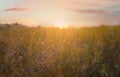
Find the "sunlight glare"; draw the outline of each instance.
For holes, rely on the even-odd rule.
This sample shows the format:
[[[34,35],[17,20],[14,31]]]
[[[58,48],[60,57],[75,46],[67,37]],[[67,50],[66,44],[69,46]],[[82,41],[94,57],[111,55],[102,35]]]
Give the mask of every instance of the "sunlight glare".
[[[61,21],[63,22],[57,22],[53,23],[54,27],[58,27],[60,29],[67,29],[68,27],[68,23]]]
[[[58,28],[63,29],[63,27],[61,26]]]

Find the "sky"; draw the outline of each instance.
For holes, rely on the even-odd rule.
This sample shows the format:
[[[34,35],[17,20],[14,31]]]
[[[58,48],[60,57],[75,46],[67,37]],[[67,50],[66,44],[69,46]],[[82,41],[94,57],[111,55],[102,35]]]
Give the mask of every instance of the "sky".
[[[88,26],[106,24],[111,24],[111,25],[115,24],[119,24],[120,22],[120,0],[0,0],[0,23],[14,23],[16,22],[28,25],[42,25],[40,24],[49,25],[63,25],[68,24],[66,25],[83,26]]]

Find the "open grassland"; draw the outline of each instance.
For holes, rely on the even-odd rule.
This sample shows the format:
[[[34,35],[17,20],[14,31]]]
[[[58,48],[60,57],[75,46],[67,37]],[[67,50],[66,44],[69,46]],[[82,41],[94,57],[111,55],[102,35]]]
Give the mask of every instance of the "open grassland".
[[[49,28],[38,27],[34,28],[30,28],[22,26],[9,26],[7,27],[1,27],[0,30],[0,77],[120,77],[120,26],[116,26],[110,27],[104,26],[89,28],[69,28],[67,29]]]

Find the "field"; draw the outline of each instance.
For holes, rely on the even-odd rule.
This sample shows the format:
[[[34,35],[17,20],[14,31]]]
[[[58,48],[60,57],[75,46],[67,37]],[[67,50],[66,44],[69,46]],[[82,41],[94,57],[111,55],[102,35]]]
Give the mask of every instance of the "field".
[[[0,77],[120,77],[120,26],[103,26],[87,28],[73,28],[63,29],[55,28],[33,27],[29,27],[21,26],[18,24],[11,25],[7,24],[3,27],[2,25],[0,28]]]

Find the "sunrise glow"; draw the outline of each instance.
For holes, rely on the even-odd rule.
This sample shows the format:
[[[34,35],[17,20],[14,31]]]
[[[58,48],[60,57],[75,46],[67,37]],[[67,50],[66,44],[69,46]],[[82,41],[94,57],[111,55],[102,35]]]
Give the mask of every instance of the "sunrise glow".
[[[120,4],[120,0],[98,0],[100,1],[92,0],[87,1],[83,0],[1,0],[0,3],[1,7],[0,8],[0,13],[1,17],[0,19],[0,23],[14,23],[19,22],[26,25],[39,25],[44,24],[47,26],[51,25],[52,24],[57,27],[65,26],[69,24],[70,26],[72,22],[72,25],[75,27],[80,27],[80,25],[85,26],[91,26],[105,24],[111,24],[111,25],[115,24],[119,24],[120,16],[119,12]]]
[[[60,21],[58,22],[54,22],[53,25],[54,27],[58,27],[60,29],[67,29],[68,27],[68,23],[64,21]]]
[[[0,77],[120,77],[120,0],[0,0]]]
[[[64,21],[57,21],[59,22],[54,22],[53,25],[56,26],[61,27],[59,26],[64,26],[68,25],[68,23]]]

